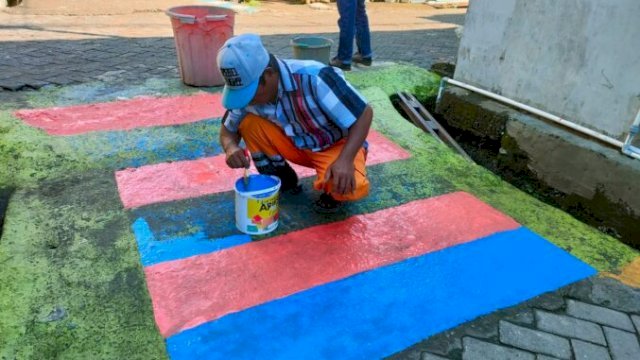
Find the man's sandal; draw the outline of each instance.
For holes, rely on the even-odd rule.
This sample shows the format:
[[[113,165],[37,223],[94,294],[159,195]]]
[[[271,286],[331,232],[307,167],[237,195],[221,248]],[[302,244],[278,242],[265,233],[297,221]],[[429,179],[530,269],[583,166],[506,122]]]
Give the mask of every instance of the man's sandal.
[[[335,213],[340,210],[343,206],[343,202],[334,199],[331,195],[326,193],[322,193],[316,202],[313,204],[315,212],[323,214],[331,214]]]

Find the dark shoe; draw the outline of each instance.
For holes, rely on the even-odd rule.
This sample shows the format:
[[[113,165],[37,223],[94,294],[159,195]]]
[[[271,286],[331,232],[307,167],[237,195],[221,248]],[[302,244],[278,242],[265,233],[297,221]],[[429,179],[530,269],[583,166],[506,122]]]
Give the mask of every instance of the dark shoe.
[[[289,195],[297,195],[301,193],[303,189],[302,186],[303,185],[298,184],[298,185],[292,188],[284,190],[283,192]]]
[[[340,68],[341,69],[345,71],[350,71],[351,69],[351,64],[347,63],[343,63],[342,61],[337,58],[333,57],[335,58],[331,59],[329,65]]]
[[[357,53],[355,54],[354,54],[352,58],[352,62],[355,63],[361,64],[367,66],[371,66],[372,62],[372,58],[371,56],[367,57],[363,57],[361,54]]]
[[[296,173],[293,169],[289,164],[285,162],[284,166],[274,166],[270,162],[263,166],[255,166],[260,174],[277,176],[281,181],[281,186],[280,190],[284,192],[287,191],[298,188],[300,186],[298,182],[298,177]]]
[[[331,195],[326,193],[322,193],[319,198],[314,204],[314,211],[321,214],[331,214],[335,213],[341,209],[343,205],[342,201],[335,200]]]

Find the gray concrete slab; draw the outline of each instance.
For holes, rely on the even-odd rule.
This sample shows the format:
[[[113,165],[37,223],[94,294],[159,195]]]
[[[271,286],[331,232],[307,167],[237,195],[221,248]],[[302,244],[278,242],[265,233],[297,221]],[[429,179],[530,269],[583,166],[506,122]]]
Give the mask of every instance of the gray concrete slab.
[[[629,331],[635,331],[634,327],[628,315],[624,313],[604,307],[573,300],[568,300],[567,305],[567,313],[574,317],[587,320],[617,328]]]
[[[604,327],[604,331],[609,345],[613,360],[635,360],[640,359],[640,346],[637,334],[609,327]]]
[[[541,296],[514,307],[501,310],[474,320],[425,340],[395,355],[391,359],[412,359],[413,353],[432,353],[447,359],[456,360],[473,358],[485,359],[515,358],[532,356],[537,360],[552,360],[562,358],[583,359],[630,359],[636,356],[638,338],[640,330],[632,332],[606,327],[605,343],[600,337],[605,330],[595,323],[571,317],[563,305],[570,301],[596,304],[609,310],[622,313],[636,320],[640,318],[635,312],[636,299],[632,297],[618,298],[622,289],[627,288],[631,294],[638,290],[627,286],[613,279],[600,277],[593,277]],[[537,314],[535,321],[514,323],[512,319],[527,318],[533,313]]]
[[[469,337],[465,337],[463,340],[464,346],[463,360],[484,360],[488,359],[499,360],[535,360],[535,355],[531,353],[516,349],[500,345],[493,344]]]
[[[611,360],[609,353],[607,348],[586,342],[578,340],[571,340],[574,354],[576,360]]]
[[[533,352],[552,355],[561,359],[569,359],[571,356],[571,350],[570,343],[565,338],[541,331],[527,328],[504,321],[500,321],[500,342]]]
[[[595,323],[574,318],[569,316],[550,313],[548,312],[536,310],[537,326],[540,329],[552,333],[572,338],[586,340],[597,344],[606,345],[606,341],[604,335],[600,326]]]

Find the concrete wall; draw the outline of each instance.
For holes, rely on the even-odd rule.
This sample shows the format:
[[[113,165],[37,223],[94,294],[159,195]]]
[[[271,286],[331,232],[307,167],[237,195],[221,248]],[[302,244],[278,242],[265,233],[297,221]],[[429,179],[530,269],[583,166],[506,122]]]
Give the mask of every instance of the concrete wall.
[[[468,10],[458,55],[455,78],[533,106],[622,140],[640,106],[640,1],[636,0],[472,0]]]
[[[622,155],[619,150],[584,137],[556,125],[464,89],[449,87],[444,93],[436,109],[446,122],[453,134],[457,135],[476,162],[486,167],[525,191],[567,212],[577,218],[640,249],[640,193],[637,179],[640,179],[640,161]]]

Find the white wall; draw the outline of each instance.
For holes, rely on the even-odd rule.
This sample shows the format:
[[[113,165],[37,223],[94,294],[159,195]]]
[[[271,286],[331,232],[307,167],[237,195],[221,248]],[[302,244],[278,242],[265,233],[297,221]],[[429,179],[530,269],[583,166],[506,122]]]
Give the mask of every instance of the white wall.
[[[459,49],[456,70],[454,78],[506,96],[599,131],[622,140],[640,106],[640,0],[471,0]]]

